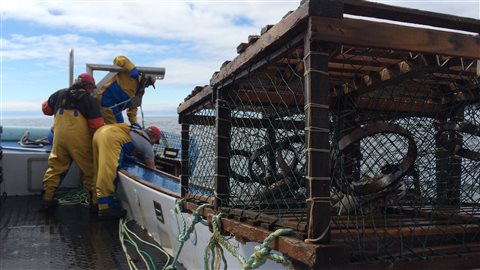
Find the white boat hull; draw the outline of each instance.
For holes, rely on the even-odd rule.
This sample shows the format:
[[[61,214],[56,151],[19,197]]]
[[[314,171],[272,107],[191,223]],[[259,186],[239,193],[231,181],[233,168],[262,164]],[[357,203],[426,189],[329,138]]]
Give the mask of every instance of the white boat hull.
[[[131,178],[127,175],[119,172],[120,185],[119,188],[119,195],[122,201],[123,207],[128,210],[129,218],[134,220],[142,227],[164,248],[173,256],[177,251],[180,244],[178,240],[178,236],[183,229],[182,219],[175,212],[176,198],[147,186]],[[188,269],[204,269],[204,261],[205,251],[212,234],[207,226],[197,223],[193,232],[185,243],[179,256],[179,262]],[[239,254],[247,259],[254,251],[254,247],[259,243],[248,242],[244,244],[239,242],[232,238],[229,241],[236,249]],[[229,269],[242,269],[241,264],[234,256],[224,249],[224,253],[227,263]],[[283,266],[271,261],[267,261],[260,269],[286,269]],[[193,219],[193,215],[188,213],[182,213],[189,227]],[[158,209],[160,204],[163,223]]]

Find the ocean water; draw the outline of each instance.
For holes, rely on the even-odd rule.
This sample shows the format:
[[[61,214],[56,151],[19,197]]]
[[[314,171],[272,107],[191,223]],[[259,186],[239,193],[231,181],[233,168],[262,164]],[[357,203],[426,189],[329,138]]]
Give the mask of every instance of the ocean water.
[[[16,126],[39,127],[48,127],[52,126],[53,122],[53,117],[33,117],[29,118],[25,117],[19,118],[10,117],[6,118],[5,117],[0,120],[0,125],[5,126]],[[181,126],[178,122],[178,116],[144,116],[144,122],[145,126],[155,125],[161,130],[177,134],[180,134]],[[139,114],[138,119],[141,124],[142,122],[142,118]]]

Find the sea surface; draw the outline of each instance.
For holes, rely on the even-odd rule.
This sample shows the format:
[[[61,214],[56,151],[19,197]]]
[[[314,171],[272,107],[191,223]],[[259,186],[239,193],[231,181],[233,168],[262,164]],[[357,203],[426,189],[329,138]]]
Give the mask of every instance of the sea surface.
[[[160,130],[174,133],[176,134],[180,134],[181,126],[178,122],[178,116],[144,116],[144,126],[156,125]],[[16,118],[12,117],[7,118],[3,117],[5,118],[0,119],[0,126],[15,126],[38,127],[48,127],[52,126],[53,122],[53,117],[36,117],[26,118],[24,117],[20,118]],[[142,118],[139,114],[138,119],[140,124],[142,124]]]

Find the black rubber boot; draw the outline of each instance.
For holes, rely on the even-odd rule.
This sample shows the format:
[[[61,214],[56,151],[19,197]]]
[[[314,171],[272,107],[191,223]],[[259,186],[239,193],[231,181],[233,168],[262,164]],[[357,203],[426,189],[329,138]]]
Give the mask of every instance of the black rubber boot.
[[[126,210],[119,208],[110,208],[108,209],[98,210],[98,219],[101,220],[113,220],[123,218],[126,216]]]
[[[94,199],[91,191],[87,192],[89,193],[89,209],[91,214],[96,215],[98,214],[98,205],[97,203],[93,203]]]
[[[56,200],[54,199],[52,200],[42,200],[40,207],[38,211],[41,212],[47,212],[52,211],[56,208],[58,204]]]

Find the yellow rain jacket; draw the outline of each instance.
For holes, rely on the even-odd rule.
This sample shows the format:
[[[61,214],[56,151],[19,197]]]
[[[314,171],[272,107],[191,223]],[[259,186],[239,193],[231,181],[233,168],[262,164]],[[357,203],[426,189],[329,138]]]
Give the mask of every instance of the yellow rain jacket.
[[[135,95],[139,85],[139,80],[131,77],[128,72],[119,72],[98,91],[97,99],[101,106],[101,112],[106,124],[121,123],[125,122],[124,121],[121,111],[126,110],[130,124],[138,124],[137,117],[137,107],[133,107],[130,101]],[[126,56],[117,56],[113,62],[116,65],[125,68],[130,71],[136,67]]]

